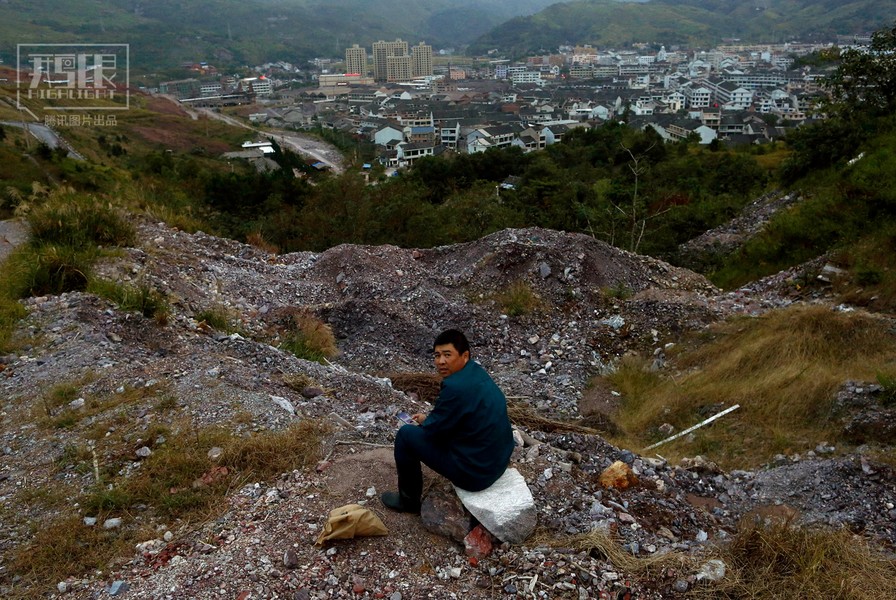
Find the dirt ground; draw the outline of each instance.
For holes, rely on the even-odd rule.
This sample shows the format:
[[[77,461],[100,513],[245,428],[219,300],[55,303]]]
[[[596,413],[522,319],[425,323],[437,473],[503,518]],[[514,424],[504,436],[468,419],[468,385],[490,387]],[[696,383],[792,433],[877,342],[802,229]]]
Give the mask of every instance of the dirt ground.
[[[381,492],[397,490],[397,480],[392,448],[379,448],[355,451],[350,446],[339,446],[341,455],[334,459],[326,471],[325,491],[334,503],[333,507],[352,502],[359,497],[364,497],[369,489],[374,488],[377,494],[369,500],[368,507],[378,514],[393,536],[410,540],[426,536],[428,545],[443,544],[447,549],[452,543],[446,538],[431,534],[422,529],[419,516],[391,511],[383,506],[379,499]],[[424,467],[424,493],[433,486],[445,484],[444,478]]]

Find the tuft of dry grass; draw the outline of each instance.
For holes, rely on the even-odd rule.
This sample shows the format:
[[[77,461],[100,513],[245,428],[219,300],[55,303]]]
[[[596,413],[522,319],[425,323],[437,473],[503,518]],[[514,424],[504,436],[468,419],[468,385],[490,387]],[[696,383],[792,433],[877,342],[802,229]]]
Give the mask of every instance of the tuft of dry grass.
[[[130,529],[120,530],[107,530],[100,526],[86,527],[78,514],[45,520],[37,527],[31,542],[13,556],[8,570],[21,578],[13,582],[6,598],[10,600],[29,600],[36,597],[38,589],[46,590],[55,589],[55,582],[61,581],[70,575],[92,572],[105,569],[115,557],[133,552],[133,545],[139,537],[136,531]]]
[[[645,361],[626,360],[609,380],[623,395],[623,402],[614,419],[626,433],[613,443],[639,449],[663,437],[657,429],[666,421],[680,431],[735,403],[742,409],[695,432],[693,442],[683,438],[662,447],[664,456],[674,459],[697,453],[707,455],[725,468],[758,466],[778,453],[801,452],[823,440],[836,441],[838,430],[832,408],[836,391],[845,380],[874,381],[877,373],[892,368],[896,359],[896,330],[885,318],[862,312],[838,312],[818,306],[781,309],[757,318],[739,318],[717,326],[699,340],[684,345],[672,362],[681,373],[672,378],[648,371]]]
[[[834,531],[799,528],[788,522],[764,523],[746,519],[730,542],[717,548],[717,557],[726,564],[727,574],[722,580],[697,587],[692,593],[695,598],[737,600],[745,599],[806,598],[856,600],[896,598],[896,567],[892,561],[871,548],[865,540],[843,529]]]
[[[615,537],[608,532],[598,529],[589,532],[573,536],[555,537],[546,533],[535,534],[535,544],[555,547],[570,548],[578,552],[585,552],[591,555],[605,558],[617,568],[636,577],[649,577],[670,569],[692,568],[696,566],[696,558],[676,552],[653,554],[641,557],[635,556],[623,548]]]
[[[536,533],[534,544],[567,548],[605,558],[618,569],[638,579],[651,579],[671,571],[696,573],[709,559],[720,559],[726,566],[726,575],[718,581],[698,583],[687,596],[703,600],[828,599],[856,600],[896,598],[896,566],[894,562],[871,548],[865,540],[845,530],[826,530],[801,528],[786,520],[769,523],[746,518],[731,539],[713,548],[706,555],[694,556],[674,552],[637,557],[625,550],[611,534],[600,530],[569,537],[556,537],[544,531]]]
[[[523,403],[510,401],[507,407],[508,415],[512,423],[524,426],[530,429],[545,432],[569,432],[595,435],[600,433],[596,430],[573,422],[563,421],[548,418],[538,414],[534,408]]]
[[[412,393],[416,394],[419,400],[434,404],[440,392],[442,379],[439,375],[432,373],[389,373],[382,376],[389,378],[394,388],[402,391],[406,393]]]
[[[254,247],[269,253],[272,254],[279,254],[280,248],[276,245],[268,241],[260,231],[255,231],[250,233],[246,237],[246,243]]]
[[[233,438],[224,448],[224,453],[218,462],[247,474],[251,473],[255,477],[263,478],[294,470],[307,468],[314,465],[320,460],[323,436],[330,432],[329,426],[322,422],[307,420],[303,420],[291,425],[282,431],[261,433],[245,438]]]
[[[303,309],[294,308],[284,311],[279,323],[281,340],[280,348],[289,352],[302,359],[318,362],[322,362],[337,355],[338,351],[336,340],[331,328],[310,311]]]
[[[284,373],[282,377],[284,384],[288,386],[292,390],[300,392],[307,387],[316,385],[315,380],[305,373]]]

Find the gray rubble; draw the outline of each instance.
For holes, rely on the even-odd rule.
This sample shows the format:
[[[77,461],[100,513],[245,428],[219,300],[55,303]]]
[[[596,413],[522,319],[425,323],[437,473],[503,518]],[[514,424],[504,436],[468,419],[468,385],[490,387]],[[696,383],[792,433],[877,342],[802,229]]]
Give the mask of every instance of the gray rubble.
[[[68,457],[90,430],[98,465],[116,464],[121,458],[102,442],[107,434],[120,435],[130,448],[122,473],[131,472],[166,443],[157,426],[226,426],[238,435],[281,429],[303,419],[323,419],[334,426],[318,468],[285,473],[270,481],[249,481],[229,495],[220,515],[202,524],[144,522],[144,513],[121,516],[117,524],[83,513],[84,527],[112,527],[109,531],[154,529],[124,558],[102,572],[46,584],[64,597],[90,599],[113,593],[122,598],[451,598],[606,598],[631,590],[643,599],[683,597],[699,573],[672,570],[642,585],[597,553],[539,545],[537,540],[500,544],[487,557],[473,561],[459,541],[421,528],[420,517],[386,512],[367,491],[395,488],[390,446],[396,429],[395,411],[427,409],[422,399],[392,387],[390,374],[430,372],[429,346],[435,333],[451,325],[469,331],[475,356],[493,375],[508,396],[550,417],[578,417],[581,392],[592,376],[607,370],[628,351],[654,352],[662,369],[661,348],[727,315],[765,310],[790,303],[772,284],[737,296],[722,294],[698,274],[619,250],[588,237],[539,229],[505,230],[471,243],[425,250],[342,245],[324,252],[275,255],[235,242],[143,221],[138,245],[99,265],[99,273],[113,280],[151,286],[168,297],[172,312],[164,326],[85,292],[28,299],[19,352],[2,358],[0,374],[0,557],[30,538],[29,523],[54,516],[43,504],[22,502],[23,494],[51,485],[72,499],[95,484],[93,470],[76,468]],[[533,494],[539,528],[557,539],[600,531],[613,535],[629,553],[641,557],[675,552],[696,556],[733,533],[740,517],[753,511],[790,511],[803,522],[847,527],[893,550],[896,494],[892,469],[865,455],[839,456],[818,440],[818,450],[784,458],[762,470],[725,473],[699,456],[682,465],[616,448],[597,435],[524,430],[512,461]],[[341,353],[326,365],[302,360],[277,348],[277,323],[292,306],[310,310],[332,327]],[[379,513],[391,534],[383,538],[361,538],[317,548],[312,545],[329,510],[347,503],[365,504]],[[60,382],[78,382],[77,399],[48,411],[73,423],[47,434],[34,407],[41,394]],[[543,309],[521,317],[504,314],[494,295],[523,280],[543,302]],[[627,464],[640,483],[624,491],[600,486],[600,473],[617,460]],[[236,333],[215,331],[196,319],[201,310],[225,310],[234,316]],[[842,404],[858,407],[860,382],[853,383]],[[620,299],[606,290],[625,288],[632,296]]]

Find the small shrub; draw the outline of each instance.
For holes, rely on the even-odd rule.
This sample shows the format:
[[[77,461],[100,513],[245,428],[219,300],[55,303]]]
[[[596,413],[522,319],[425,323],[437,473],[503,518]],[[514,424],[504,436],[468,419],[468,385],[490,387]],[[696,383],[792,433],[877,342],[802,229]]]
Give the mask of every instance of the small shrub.
[[[891,406],[896,404],[896,374],[881,372],[876,373],[876,378],[881,388],[881,403],[885,406]]]
[[[336,356],[338,352],[336,341],[331,328],[320,320],[312,312],[301,310],[290,310],[282,323],[284,330],[281,336],[280,348],[289,352],[302,359],[318,362],[322,362],[326,359]]]
[[[296,373],[292,374],[283,374],[283,383],[293,390],[300,392],[306,387],[315,385],[314,381],[309,375],[302,373]]]
[[[540,297],[534,292],[529,284],[521,280],[517,280],[512,283],[504,290],[495,294],[493,297],[504,314],[511,316],[521,316],[530,314],[544,307],[544,303]]]
[[[632,290],[624,281],[618,281],[612,285],[603,289],[602,291],[605,297],[618,300],[625,300],[629,298],[634,294]]]
[[[873,268],[860,268],[855,272],[856,280],[859,285],[866,286],[878,285],[883,279],[883,274],[880,270]]]

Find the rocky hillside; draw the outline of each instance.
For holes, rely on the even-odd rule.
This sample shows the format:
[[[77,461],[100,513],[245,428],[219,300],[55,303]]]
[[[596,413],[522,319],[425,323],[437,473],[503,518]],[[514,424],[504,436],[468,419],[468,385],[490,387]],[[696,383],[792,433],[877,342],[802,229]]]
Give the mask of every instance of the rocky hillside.
[[[586,236],[537,229],[505,230],[471,243],[425,250],[343,245],[321,253],[273,255],[248,245],[143,221],[137,244],[99,266],[101,274],[114,281],[148,285],[165,295],[172,309],[164,325],[84,292],[29,299],[20,352],[0,360],[0,596],[19,590],[8,572],[10,554],[33,536],[36,522],[75,508],[88,527],[136,531],[143,541],[105,571],[42,584],[69,598],[294,598],[675,598],[715,578],[707,549],[732,535],[744,514],[790,514],[803,522],[844,525],[890,550],[896,540],[896,486],[891,469],[861,456],[833,456],[825,443],[807,456],[785,458],[764,470],[727,473],[700,457],[678,465],[611,446],[595,431],[576,424],[587,381],[629,351],[652,351],[736,312],[752,314],[790,302],[769,285],[724,295],[696,273],[610,247]],[[446,327],[459,327],[470,334],[474,357],[490,371],[512,401],[524,444],[512,457],[535,496],[539,521],[537,534],[523,546],[498,545],[486,558],[471,559],[454,539],[421,528],[419,517],[388,512],[379,504],[378,492],[395,487],[391,450],[396,410],[425,410],[425,396],[397,383],[403,375],[429,373],[431,338]],[[152,522],[140,509],[110,524],[72,504],[94,482],[99,466],[118,460],[123,446],[131,456],[119,475],[139,472],[141,460],[169,444],[154,428],[218,425],[241,435],[276,430],[310,419],[331,424],[317,468],[288,472],[269,480],[245,479],[226,496],[226,504],[205,522]],[[326,322],[337,336],[339,355],[324,364],[302,360],[277,348],[281,322],[299,307]],[[331,509],[352,502],[364,503],[380,515],[391,534],[315,547],[313,543]],[[676,556],[665,568],[634,577],[630,562],[563,541],[597,531],[612,534],[628,557]],[[616,460],[627,464],[638,484],[625,490],[601,485],[600,474]],[[94,469],[65,468],[68,452],[94,438]],[[77,382],[79,397],[58,408],[46,404],[47,391],[61,382]],[[210,309],[233,315],[233,332],[217,331],[197,316]],[[517,315],[506,308],[507,292],[527,293],[532,308]],[[47,508],[35,491],[49,488],[69,499]],[[433,495],[443,487],[434,475],[426,480]],[[47,417],[65,420],[65,427],[47,427]]]

